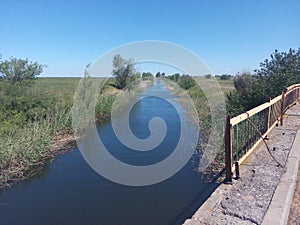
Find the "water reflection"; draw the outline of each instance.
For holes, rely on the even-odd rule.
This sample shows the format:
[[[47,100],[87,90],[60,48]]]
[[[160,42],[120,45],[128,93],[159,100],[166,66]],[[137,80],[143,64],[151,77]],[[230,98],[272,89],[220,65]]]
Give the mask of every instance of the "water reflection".
[[[196,210],[209,194],[213,186],[203,182],[193,170],[195,165],[190,161],[176,175],[165,181],[154,185],[142,187],[133,187],[117,184],[107,180],[94,172],[83,159],[79,151],[75,149],[54,161],[39,175],[11,188],[0,191],[0,224],[76,224],[127,225],[137,224],[150,225],[169,225],[180,224]],[[110,146],[111,152],[118,159],[134,165],[146,165],[155,163],[167,157],[173,150],[173,146],[177,144],[180,131],[180,123],[170,104],[150,97],[138,103],[131,114],[132,119],[131,128],[138,137],[145,138],[149,135],[148,124],[151,117],[158,114],[163,115],[169,128],[167,135],[162,144],[157,149],[147,152],[138,152],[131,150],[120,144],[114,134],[111,124],[108,122],[98,126],[100,135],[105,141],[105,145]],[[173,97],[163,83],[157,83],[147,91],[152,92],[160,92],[167,98],[173,101]]]

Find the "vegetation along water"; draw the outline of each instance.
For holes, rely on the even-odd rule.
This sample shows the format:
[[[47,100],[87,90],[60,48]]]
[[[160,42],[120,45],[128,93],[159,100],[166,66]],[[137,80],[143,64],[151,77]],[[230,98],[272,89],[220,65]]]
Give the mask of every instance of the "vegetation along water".
[[[106,181],[95,181],[95,174],[88,172],[86,178],[79,172],[77,166],[88,170],[76,150],[60,157],[56,162],[48,163],[67,149],[74,147],[71,125],[71,117],[70,112],[73,102],[73,97],[79,78],[35,78],[42,73],[43,66],[26,60],[11,58],[0,63],[0,188],[10,186],[28,178],[33,177],[19,186],[22,191],[18,194],[17,189],[5,189],[0,197],[1,214],[5,212],[5,203],[1,199],[10,196],[9,201],[16,204],[22,196],[32,196],[29,192],[34,192],[47,185],[55,189],[61,181],[60,191],[44,196],[42,190],[39,196],[50,197],[43,200],[52,202],[50,207],[55,207],[58,201],[50,201],[53,196],[75,199],[75,194],[84,191],[98,188],[102,185],[113,185],[109,187],[119,191],[116,198],[121,198],[125,195],[131,195],[131,199],[142,197],[134,194],[143,190],[126,188],[122,190]],[[252,108],[279,94],[288,86],[295,83],[300,83],[300,50],[291,49],[286,52],[276,51],[271,55],[271,59],[267,59],[261,63],[260,68],[253,72],[244,71],[234,77],[224,74],[216,77],[220,83],[226,97],[228,113],[233,116]],[[140,74],[133,69],[128,61],[117,55],[114,59],[115,64],[114,77],[108,80],[98,99],[98,103],[96,107],[96,118],[103,125],[103,129],[110,129],[109,118],[112,105],[117,94],[129,83],[140,78],[145,81],[152,82],[155,77],[150,73],[145,73]],[[190,76],[175,74],[169,76],[159,72],[156,79],[168,79],[175,82],[188,92],[195,104],[197,111],[201,115],[200,122],[204,136],[210,125],[210,113],[204,93],[197,87]],[[152,207],[155,203],[151,201],[156,188],[152,187],[142,191],[149,191],[149,203],[148,207]],[[44,215],[50,219],[54,212],[47,211],[41,204],[33,206],[35,210],[39,210],[50,214]],[[211,170],[222,168],[222,152],[216,162]],[[7,218],[13,218],[13,212],[20,212],[20,208],[11,209],[6,212]],[[170,200],[183,191],[181,190],[162,200],[168,205]],[[173,182],[180,188],[181,178],[175,182],[172,178],[171,180],[161,184],[157,188]],[[69,175],[60,177],[62,163],[71,168],[64,167]],[[64,199],[69,208],[76,207],[76,201]],[[182,200],[189,205],[193,204],[192,198],[196,198],[198,192],[190,192],[195,194],[188,200]],[[81,199],[82,206],[86,206],[93,199],[92,195],[86,200]],[[94,204],[107,205],[111,203],[108,198],[103,202],[98,202],[95,197]],[[196,79],[206,79],[208,83],[213,78],[209,74]],[[192,182],[203,182],[193,177],[195,173],[190,173]],[[191,171],[194,167],[190,165],[186,165],[184,172]],[[87,218],[87,211],[89,207],[83,208],[83,218]],[[82,189],[78,182],[83,182],[89,185]],[[76,187],[78,192],[70,193],[71,187]],[[124,216],[131,214],[130,209],[124,211]],[[100,193],[91,192],[95,195],[99,195],[99,199],[104,198]],[[167,214],[164,208],[162,203],[161,214]],[[185,209],[181,208],[177,213],[178,217]],[[122,206],[121,202],[114,200],[114,204]],[[71,170],[79,177],[71,176]],[[148,216],[141,212],[141,218]],[[30,215],[29,209],[23,213]],[[171,191],[165,188],[165,194]],[[32,188],[25,188],[32,183]],[[31,200],[25,198],[26,203]],[[175,202],[172,206],[177,207]],[[121,68],[116,67],[121,64]],[[70,176],[70,181],[66,178]]]

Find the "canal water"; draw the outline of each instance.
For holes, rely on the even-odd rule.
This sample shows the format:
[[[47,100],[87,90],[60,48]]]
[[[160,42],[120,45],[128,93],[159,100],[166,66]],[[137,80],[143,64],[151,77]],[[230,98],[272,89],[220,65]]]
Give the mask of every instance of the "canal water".
[[[116,225],[178,225],[183,223],[185,219],[191,217],[194,212],[206,199],[214,188],[214,185],[201,180],[201,176],[193,170],[198,162],[196,154],[180,171],[170,178],[160,183],[147,186],[135,187],[118,184],[105,179],[92,170],[82,157],[78,148],[71,151],[59,157],[37,176],[12,187],[0,191],[0,224],[85,224]],[[99,135],[110,152],[114,157],[126,163],[139,166],[148,165],[159,162],[169,156],[178,142],[180,135],[180,123],[178,112],[183,114],[186,120],[185,109],[178,105],[181,110],[177,112],[169,101],[174,104],[179,104],[167,89],[164,83],[157,82],[139,97],[145,97],[135,105],[130,115],[130,125],[133,132],[138,138],[145,138],[150,135],[148,127],[150,119],[154,116],[158,116],[164,119],[168,128],[166,137],[162,143],[154,150],[146,152],[138,152],[127,148],[120,143],[115,135],[110,121],[98,126]],[[158,93],[165,99],[170,100],[165,102],[162,98],[146,97],[149,93]]]

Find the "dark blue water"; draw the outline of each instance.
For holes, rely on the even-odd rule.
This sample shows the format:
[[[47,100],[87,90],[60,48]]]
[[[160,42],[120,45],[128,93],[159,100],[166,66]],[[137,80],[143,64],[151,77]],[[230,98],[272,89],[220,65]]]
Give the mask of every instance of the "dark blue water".
[[[143,100],[136,103],[131,111],[129,123],[132,133],[137,137],[143,139],[148,138],[151,134],[148,127],[150,120],[154,117],[161,117],[167,125],[168,131],[163,142],[157,147],[149,151],[138,151],[130,149],[123,145],[122,144],[115,134],[111,122],[98,127],[100,137],[107,149],[111,149],[110,153],[119,160],[132,165],[141,166],[151,165],[160,162],[171,154],[176,147],[180,138],[181,126],[180,119],[178,113],[171,103],[159,97],[153,96],[143,96],[142,93]],[[144,95],[152,92],[156,92],[157,89],[163,89],[164,86],[156,85],[149,90]]]
[[[54,161],[42,172],[37,176],[10,188],[0,191],[0,224],[89,224],[112,225],[134,225],[138,224],[149,225],[172,225],[181,224],[186,218],[191,217],[194,212],[204,201],[214,188],[211,184],[203,182],[200,176],[193,171],[196,165],[192,159],[174,176],[160,183],[148,186],[132,187],[114,183],[102,177],[92,170],[82,157],[78,148],[60,157]],[[127,148],[121,144],[115,136],[110,122],[98,126],[100,137],[104,140],[104,144],[110,149],[113,156],[122,161],[134,165],[147,165],[155,163],[167,157],[171,154],[178,141],[180,133],[180,124],[178,116],[171,104],[158,98],[148,97],[136,104],[130,115],[130,123],[133,133],[140,138],[145,138],[149,136],[148,123],[153,116],[160,116],[164,119],[168,127],[167,135],[162,144],[155,149],[148,152],[138,152]],[[162,83],[157,83],[148,90],[142,96],[150,92],[159,92],[173,102],[174,98]]]

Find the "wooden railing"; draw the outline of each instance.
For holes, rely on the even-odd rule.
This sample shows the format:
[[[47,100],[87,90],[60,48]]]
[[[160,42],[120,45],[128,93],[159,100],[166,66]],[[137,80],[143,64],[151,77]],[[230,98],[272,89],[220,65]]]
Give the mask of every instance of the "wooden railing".
[[[231,183],[234,170],[238,179],[239,175],[239,166],[263,140],[274,126],[279,124],[283,125],[283,116],[286,110],[297,102],[300,96],[300,84],[292,85],[281,93],[281,95],[269,100],[269,101],[231,119],[227,114],[225,120],[225,158],[226,182]]]

